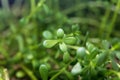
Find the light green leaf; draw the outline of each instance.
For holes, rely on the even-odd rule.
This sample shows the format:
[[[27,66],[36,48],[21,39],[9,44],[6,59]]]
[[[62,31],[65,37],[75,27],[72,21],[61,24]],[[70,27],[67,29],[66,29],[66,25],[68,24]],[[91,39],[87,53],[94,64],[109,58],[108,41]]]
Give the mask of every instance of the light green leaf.
[[[64,52],[68,51],[67,50],[67,47],[65,43],[60,43],[59,46],[60,50]]]
[[[41,66],[40,64],[39,70],[42,80],[48,80],[48,69],[46,65],[42,64]]]
[[[76,56],[79,58],[83,59],[85,57],[86,53],[86,49],[83,47],[81,47],[77,49],[76,54],[77,52]]]
[[[68,37],[64,39],[64,42],[67,44],[75,44],[77,40],[76,39],[75,37]]]
[[[52,39],[52,33],[51,32],[46,30],[47,31],[44,31],[42,35],[43,35],[44,38],[48,39]]]
[[[47,48],[51,48],[52,47],[60,41],[56,40],[46,40],[43,42],[43,46]]]
[[[63,60],[66,64],[69,60],[70,62],[70,54],[67,52],[66,51],[63,55]]]
[[[64,32],[63,29],[59,28],[57,31],[57,35],[60,39],[61,38],[64,36]]]
[[[71,71],[72,74],[75,75],[79,74],[82,70],[82,68],[79,62],[77,62],[74,66]]]

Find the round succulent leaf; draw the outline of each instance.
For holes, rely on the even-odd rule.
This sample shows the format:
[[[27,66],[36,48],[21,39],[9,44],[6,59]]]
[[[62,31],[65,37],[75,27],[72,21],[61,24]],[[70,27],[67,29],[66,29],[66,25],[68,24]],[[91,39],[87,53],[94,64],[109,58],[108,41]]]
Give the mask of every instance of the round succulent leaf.
[[[64,43],[59,43],[59,47],[62,52],[67,52],[67,47],[65,43],[63,42]]]
[[[43,46],[47,48],[50,48],[57,44],[59,41],[57,40],[46,40],[43,42]]]
[[[21,71],[17,71],[16,76],[18,78],[22,78],[26,75],[25,74],[24,72],[20,70]]]
[[[67,44],[71,44],[71,45],[76,43],[77,39],[74,37],[66,37],[65,39],[64,37],[64,42]]]
[[[83,47],[81,47],[77,49],[76,54],[77,52],[76,56],[79,58],[83,59],[85,57],[86,53],[86,49]]]
[[[72,74],[75,75],[79,74],[82,70],[82,69],[81,65],[78,61],[73,67],[71,71]]]
[[[51,32],[47,30],[42,33],[44,34],[42,34],[45,39],[52,39],[53,36]]]
[[[59,28],[57,31],[57,37],[61,38],[64,37],[64,33],[63,29]]]

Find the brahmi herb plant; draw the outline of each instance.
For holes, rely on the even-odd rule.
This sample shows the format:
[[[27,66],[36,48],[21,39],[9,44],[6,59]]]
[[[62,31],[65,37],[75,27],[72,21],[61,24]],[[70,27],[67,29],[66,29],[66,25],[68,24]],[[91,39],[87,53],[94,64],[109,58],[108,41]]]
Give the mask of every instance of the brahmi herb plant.
[[[120,80],[120,0],[0,0],[0,80]],[[72,24],[79,24],[75,25]],[[74,26],[70,27],[71,25]]]
[[[120,66],[119,61],[120,57],[118,55],[120,54],[116,51],[112,49],[114,48],[110,46],[112,45],[107,40],[103,40],[99,41],[102,43],[99,45],[94,43],[90,41],[88,37],[89,37],[87,32],[85,33],[87,33],[83,39],[83,37],[80,33],[80,32],[78,28],[80,27],[76,25],[73,25],[71,29],[71,33],[67,33],[66,35],[65,31],[61,28],[59,28],[56,32],[54,36],[50,31],[45,32],[47,31],[42,32],[45,34],[43,35],[46,39],[46,35],[48,35],[46,40],[44,40],[43,45],[44,47],[49,48],[45,50],[47,50],[48,54],[52,54],[55,61],[55,62],[52,66],[51,71],[50,69],[48,73],[47,65],[41,65],[40,68],[40,73],[43,80],[47,80],[48,77],[49,79],[50,80],[94,80],[120,80]],[[52,40],[52,35],[53,37],[53,39]],[[54,51],[55,49],[56,51],[56,52]],[[51,39],[48,39],[49,38]]]

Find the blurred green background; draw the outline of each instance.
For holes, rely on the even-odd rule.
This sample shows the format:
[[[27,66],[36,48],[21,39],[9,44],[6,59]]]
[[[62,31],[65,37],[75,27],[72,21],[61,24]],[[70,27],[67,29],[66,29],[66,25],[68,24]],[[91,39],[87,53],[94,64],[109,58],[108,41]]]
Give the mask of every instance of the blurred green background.
[[[98,40],[105,39],[109,40],[114,44],[120,44],[120,0],[0,0],[0,52],[0,66],[7,68],[9,72],[11,79],[12,80],[21,80],[17,74],[21,71],[22,77],[23,79],[25,74],[26,75],[25,79],[30,79],[28,78],[34,79],[34,77],[40,79],[40,77],[38,73],[38,68],[40,64],[45,63],[50,67],[51,67],[49,63],[53,63],[52,59],[49,57],[54,55],[52,54],[47,54],[45,49],[42,45],[42,43],[45,38],[43,32],[46,30],[51,31],[53,35],[56,34],[55,30],[61,27],[65,30],[66,33],[70,32],[70,26],[74,24],[78,24],[80,28],[81,34],[85,35],[87,31],[91,34],[88,35],[93,39]],[[29,75],[27,75],[23,72],[33,72],[34,73],[33,77],[30,77],[29,73],[26,73]],[[119,51],[120,47],[117,47]]]

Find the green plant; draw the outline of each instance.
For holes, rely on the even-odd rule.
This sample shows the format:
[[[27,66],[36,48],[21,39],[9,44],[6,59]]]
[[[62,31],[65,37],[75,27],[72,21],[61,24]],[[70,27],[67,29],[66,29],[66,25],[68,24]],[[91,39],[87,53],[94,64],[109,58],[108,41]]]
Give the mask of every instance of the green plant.
[[[119,75],[120,51],[120,30],[119,23],[120,19],[119,10],[120,4],[119,6],[120,0],[5,0],[0,0],[0,56],[0,66],[3,67],[2,73],[5,70],[3,68],[7,69],[9,74],[10,80],[40,80],[44,79],[59,80],[89,80],[93,78],[97,80],[115,80],[119,80]],[[11,1],[13,1],[12,5]],[[3,75],[1,79],[3,79]]]
[[[88,40],[86,40],[87,35],[81,40],[80,36],[82,36],[83,35],[79,34],[79,29],[74,29],[79,27],[77,25],[73,25],[72,29],[71,27],[72,32],[67,34],[65,34],[64,30],[60,28],[61,29],[58,29],[55,36],[57,37],[54,39],[46,40],[43,42],[43,46],[47,48],[50,48],[50,50],[53,50],[51,49],[52,47],[56,46],[55,48],[59,51],[58,53],[52,52],[54,57],[56,55],[58,55],[59,56],[55,59],[60,58],[61,54],[63,60],[57,64],[61,64],[58,66],[61,66],[56,73],[53,73],[50,79],[50,80],[54,80],[59,79],[60,76],[62,76],[62,74],[66,74],[63,77],[64,80],[65,78],[65,77],[71,80],[79,79],[79,78],[83,80],[92,80],[93,78],[97,80],[105,80],[105,79],[109,80],[116,79],[120,79],[120,75],[119,70],[120,70],[120,66],[116,60],[116,52],[110,48],[110,43],[106,40],[102,40],[102,44],[98,45],[96,45],[92,43]],[[81,45],[85,42],[86,45]],[[50,74],[52,72],[51,70]],[[56,48],[57,47],[58,45],[58,48]],[[76,28],[73,28],[74,27]],[[69,68],[70,67],[72,68]]]

